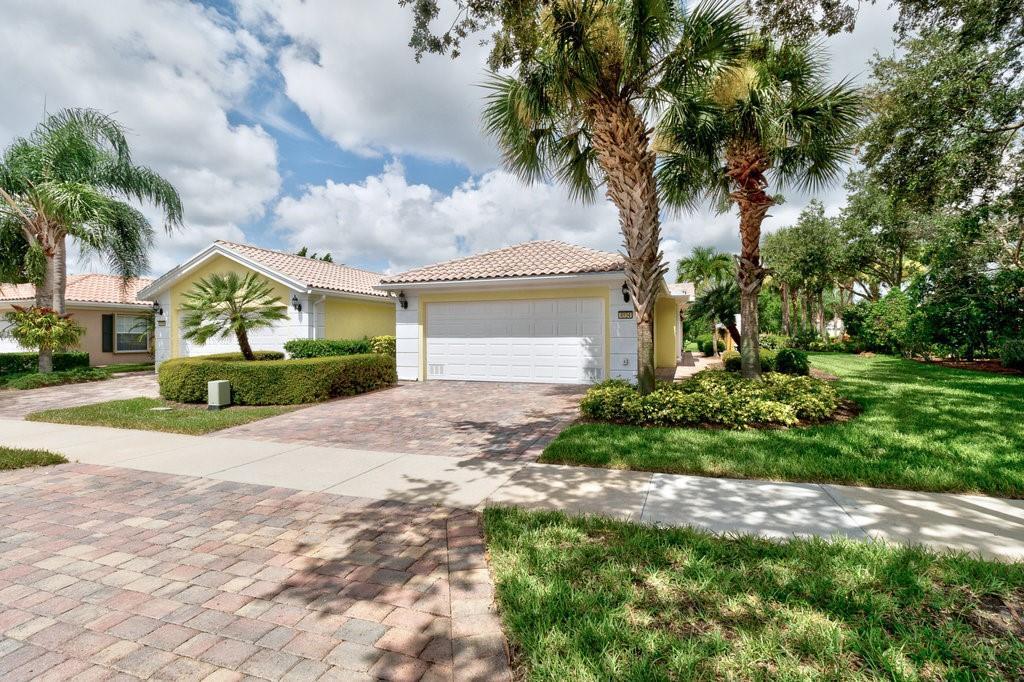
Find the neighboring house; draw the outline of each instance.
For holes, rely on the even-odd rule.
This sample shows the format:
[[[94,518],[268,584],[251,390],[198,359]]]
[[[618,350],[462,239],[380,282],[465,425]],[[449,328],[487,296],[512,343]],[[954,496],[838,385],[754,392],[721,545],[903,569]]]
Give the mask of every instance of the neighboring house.
[[[637,329],[633,304],[625,298],[623,256],[555,241],[534,241],[384,277],[377,288],[397,296],[397,355],[399,379],[410,380],[442,379],[585,384],[609,378],[636,379]],[[666,284],[655,306],[655,351],[657,367],[674,368],[681,355],[681,309],[692,297],[692,292],[680,290],[674,295]]]
[[[388,293],[373,288],[381,279],[380,274],[320,260],[226,241],[217,241],[187,261],[157,279],[139,292],[139,297],[155,302],[156,319],[155,336],[156,362],[161,362],[169,358],[239,351],[235,338],[213,340],[202,346],[183,339],[181,326],[183,295],[200,279],[214,273],[256,272],[268,280],[288,311],[288,319],[277,322],[274,327],[249,334],[253,350],[282,350],[285,342],[298,338],[357,338],[395,334],[395,306]]]
[[[146,362],[152,361],[151,330],[152,307],[148,301],[137,298],[137,291],[152,281],[146,278],[125,281],[117,276],[102,274],[80,274],[67,276],[65,308],[86,331],[77,349],[89,352],[91,365],[99,365]],[[14,305],[31,306],[35,304],[35,287],[30,284],[0,284],[0,330],[8,326],[2,315]],[[0,352],[16,352],[25,350],[4,334],[0,334]]]

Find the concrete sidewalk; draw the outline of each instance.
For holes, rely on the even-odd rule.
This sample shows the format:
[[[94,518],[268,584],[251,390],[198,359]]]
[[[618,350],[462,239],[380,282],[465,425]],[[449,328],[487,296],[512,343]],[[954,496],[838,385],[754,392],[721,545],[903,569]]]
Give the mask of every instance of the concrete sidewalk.
[[[79,462],[353,496],[467,508],[502,504],[600,514],[646,523],[693,526],[717,532],[739,532],[771,537],[843,535],[966,550],[1005,560],[1024,560],[1024,500],[1007,500],[982,496],[924,493],[842,486],[725,479],[497,461],[485,458],[367,451],[217,437],[51,424],[0,419],[0,446],[47,448]]]

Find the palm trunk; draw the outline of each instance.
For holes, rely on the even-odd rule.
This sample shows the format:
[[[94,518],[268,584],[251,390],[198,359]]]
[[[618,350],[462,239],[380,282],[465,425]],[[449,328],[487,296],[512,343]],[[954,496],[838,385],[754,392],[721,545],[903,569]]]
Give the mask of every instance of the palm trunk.
[[[711,336],[713,352],[713,357],[719,357],[720,353],[718,347],[718,342],[717,325],[713,320],[711,323]]]
[[[254,361],[255,357],[248,339],[247,332],[244,330],[236,330],[236,337],[242,354],[245,360],[250,361]]]
[[[726,323],[726,328],[735,345],[738,347],[742,348],[742,336],[734,321],[730,321]]]
[[[781,306],[781,313],[783,333],[787,336],[792,336],[790,309],[790,301],[788,284],[782,283],[780,288]]]
[[[56,289],[57,275],[57,254],[55,248],[48,249],[44,248],[46,262],[42,282],[36,286],[35,303],[36,308],[54,308],[54,293]],[[38,360],[37,369],[39,374],[45,374],[53,372],[53,349],[41,347],[38,350]]]
[[[66,289],[67,269],[66,260],[67,256],[66,249],[66,237],[61,236],[54,244],[54,255],[53,260],[54,266],[52,296],[52,306],[58,313],[62,314],[66,313],[66,307],[65,303]]]
[[[654,309],[666,268],[660,248],[660,223],[657,190],[654,174],[655,154],[650,149],[648,128],[643,118],[628,101],[601,99],[594,102],[591,108],[593,133],[592,142],[600,166],[606,178],[606,196],[617,208],[625,249],[625,280],[635,309],[638,343],[637,374],[638,388],[641,394],[650,393],[655,385],[654,334]]]
[[[766,273],[760,261],[760,247],[761,225],[774,200],[764,191],[767,185],[763,172],[771,165],[757,143],[747,140],[736,140],[727,151],[727,175],[737,188],[729,196],[739,206],[741,249],[737,277],[741,298],[741,375],[745,378],[760,378],[758,299]]]

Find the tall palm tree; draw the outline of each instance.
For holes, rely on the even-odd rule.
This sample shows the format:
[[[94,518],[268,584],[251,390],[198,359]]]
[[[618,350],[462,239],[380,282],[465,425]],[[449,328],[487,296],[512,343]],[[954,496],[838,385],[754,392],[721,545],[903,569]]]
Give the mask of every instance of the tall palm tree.
[[[607,198],[616,206],[625,249],[625,279],[635,310],[638,329],[638,382],[641,393],[653,390],[655,375],[653,341],[654,307],[666,268],[660,246],[660,199],[655,173],[657,151],[652,144],[651,122],[680,93],[725,71],[742,56],[748,29],[740,10],[719,4],[703,4],[688,14],[677,0],[550,0],[520,4],[512,32],[518,67],[513,75],[492,74],[484,115],[485,129],[497,138],[507,167],[527,181],[553,178],[567,186],[574,199],[592,200],[602,184]]]
[[[287,319],[287,308],[275,294],[269,282],[255,273],[249,271],[243,276],[232,272],[225,275],[215,273],[196,282],[190,290],[184,294],[182,308],[185,314],[182,322],[183,338],[202,344],[215,337],[225,339],[234,335],[245,360],[256,360],[248,338],[250,332],[260,329],[272,327],[276,321]]]
[[[750,41],[740,67],[723,71],[716,80],[693,81],[686,93],[679,97],[660,120],[657,135],[658,145],[666,151],[659,169],[659,180],[670,205],[691,207],[699,190],[715,199],[723,211],[734,205],[739,209],[741,246],[737,279],[741,291],[742,373],[747,378],[761,376],[758,348],[758,297],[766,273],[760,258],[761,226],[766,214],[780,199],[768,192],[771,184],[814,190],[838,178],[852,154],[853,141],[863,110],[861,95],[847,80],[831,85],[826,78],[826,61],[819,47],[787,43],[777,44],[767,37],[759,36]]]
[[[695,289],[695,294],[699,295],[706,291],[708,287],[719,284],[734,277],[734,261],[730,255],[710,247],[699,246],[693,248],[689,256],[680,259],[677,263],[677,282],[692,282]],[[711,319],[712,342],[715,356],[719,355],[718,346],[715,330],[715,320]]]
[[[36,283],[36,305],[65,313],[67,237],[75,239],[83,253],[97,254],[106,258],[112,270],[127,280],[143,273],[148,266],[148,250],[152,243],[153,229],[144,215],[129,202],[149,201],[164,213],[166,230],[181,225],[182,209],[180,198],[171,184],[149,168],[133,164],[123,126],[108,116],[90,109],[65,109],[47,117],[27,138],[18,138],[6,149],[0,162],[0,230],[18,229],[28,244],[29,252],[45,263]],[[40,352],[40,372],[52,371],[52,355]]]

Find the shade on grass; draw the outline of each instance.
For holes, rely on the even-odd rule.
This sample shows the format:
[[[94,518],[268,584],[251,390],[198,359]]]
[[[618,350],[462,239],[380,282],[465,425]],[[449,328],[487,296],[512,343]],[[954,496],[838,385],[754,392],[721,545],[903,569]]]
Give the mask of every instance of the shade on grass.
[[[68,461],[62,456],[48,451],[5,447],[0,446],[0,470],[8,470],[34,466],[44,466],[64,463]]]
[[[939,555],[920,549],[854,541],[794,540],[781,543],[749,537],[722,538],[686,529],[660,529],[595,518],[570,518],[558,513],[491,508],[485,511],[485,530],[503,623],[525,679],[580,682],[611,680],[711,680],[1016,679],[1024,669],[1024,566],[982,561],[959,555]]]
[[[578,424],[566,430],[543,452],[542,462],[690,474],[797,481],[827,482],[932,491],[975,492],[1024,499],[1024,378],[952,369],[885,356],[869,357],[825,353],[812,355],[812,366],[840,377],[836,385],[841,394],[859,403],[865,411],[850,422],[784,430],[736,431],[678,428],[642,428],[604,424]]]
[[[154,398],[136,398],[119,400],[74,407],[53,409],[30,414],[26,419],[32,421],[150,430],[190,434],[201,434],[278,415],[296,408],[288,406],[235,406],[221,411],[208,411],[205,406],[177,404]],[[156,410],[152,408],[171,408],[166,410]]]

